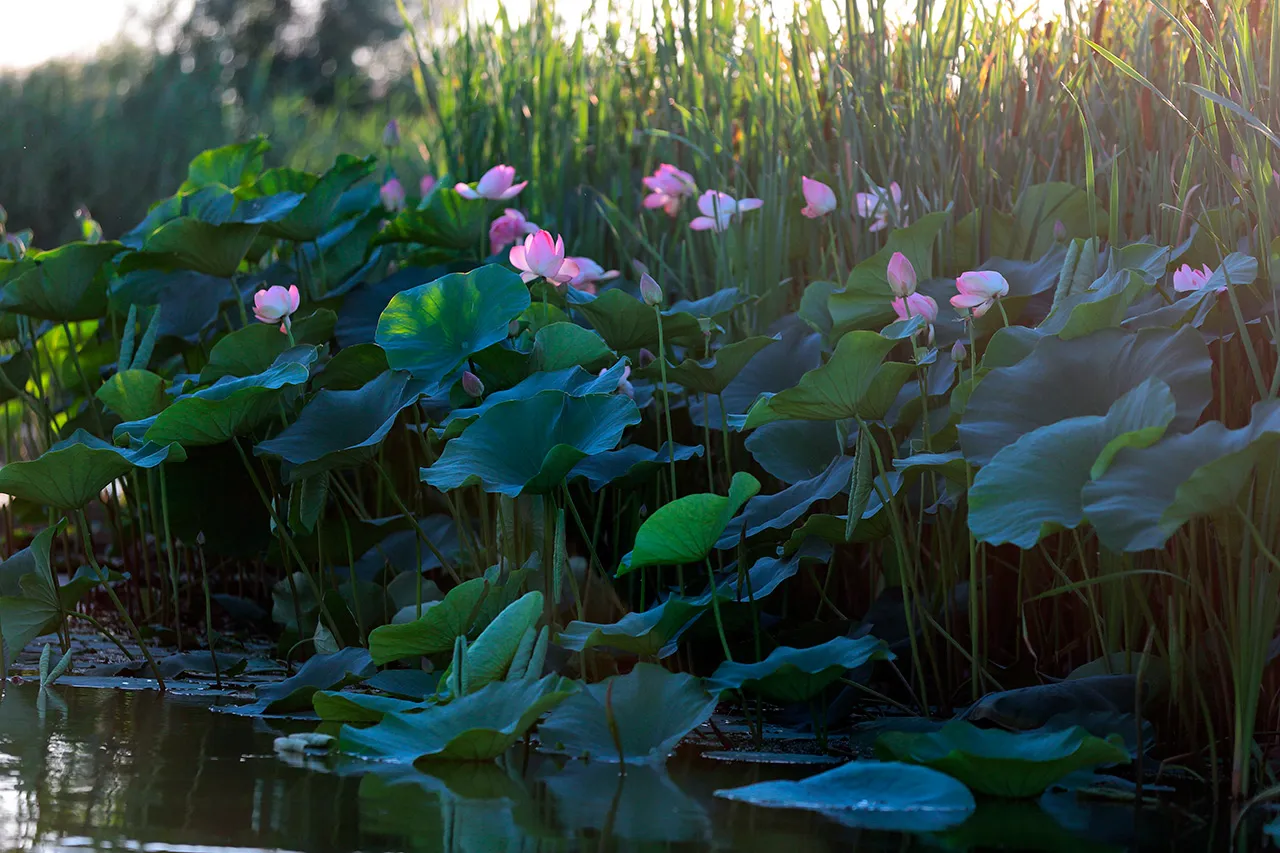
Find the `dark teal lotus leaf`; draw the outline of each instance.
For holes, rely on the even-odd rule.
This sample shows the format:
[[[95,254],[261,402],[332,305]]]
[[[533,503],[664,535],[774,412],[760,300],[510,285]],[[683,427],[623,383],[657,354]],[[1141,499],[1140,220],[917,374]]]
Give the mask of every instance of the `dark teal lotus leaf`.
[[[705,297],[691,300],[683,299],[672,302],[666,310],[672,313],[687,313],[696,317],[709,319],[717,321],[724,318],[737,307],[754,303],[756,298],[735,288],[723,288]]]
[[[768,346],[781,340],[779,335],[769,336],[755,336],[727,345],[716,351],[711,359],[704,361],[688,358],[677,364],[668,363],[666,371],[667,381],[695,393],[720,394],[740,372],[750,360]],[[656,362],[643,369],[635,371],[635,377],[659,383],[662,379],[661,366]]]
[[[610,677],[601,682],[586,685],[557,708],[539,729],[543,749],[606,762],[662,763],[683,737],[706,721],[714,711],[717,703],[702,687],[699,679],[691,675],[671,672],[656,664],[640,663],[629,674]]]
[[[50,251],[30,253],[14,268],[0,292],[0,310],[56,322],[98,320],[107,310],[107,278],[99,273],[103,265],[126,248],[118,242],[97,243],[73,242]]]
[[[707,398],[705,407],[701,398],[690,401],[690,418],[699,428],[706,422],[713,429],[740,429],[746,413],[762,394],[782,391],[796,385],[805,373],[822,365],[822,338],[794,317],[788,317],[774,325],[780,327],[781,341],[752,358],[726,387],[723,394]]]
[[[1031,548],[1049,533],[1078,527],[1085,519],[1082,491],[1091,478],[1104,471],[1116,453],[1125,447],[1146,447],[1158,441],[1177,414],[1177,405],[1169,386],[1157,379],[1150,379],[1123,395],[1104,416],[1087,415],[1069,418],[1033,430],[998,452],[989,463],[979,470],[969,493],[969,526],[976,539],[993,544],[1013,543],[1024,549]]]
[[[833,458],[825,471],[813,478],[799,482],[773,495],[758,496],[749,502],[741,515],[731,520],[717,544],[720,549],[732,548],[743,538],[749,538],[768,530],[781,530],[791,526],[816,502],[830,499],[849,489],[854,461],[853,456],[838,456]]]
[[[454,409],[441,421],[443,432],[441,436],[447,439],[461,434],[467,425],[498,404],[515,400],[526,400],[544,391],[557,390],[578,398],[591,394],[608,394],[616,391],[625,371],[626,361],[620,361],[602,374],[595,374],[578,367],[571,367],[564,370],[534,373],[510,388],[489,394],[482,401],[471,407]]]
[[[705,604],[675,595],[645,611],[628,613],[613,623],[597,623],[573,620],[556,637],[556,643],[564,649],[581,652],[599,646],[609,647],[638,656],[664,658],[675,652],[680,636],[708,609],[710,598]]]
[[[799,781],[780,780],[757,783],[737,788],[716,790],[716,796],[759,807],[809,810],[818,812],[845,825],[874,830],[905,832],[927,832],[941,830],[964,822],[976,809],[976,803],[967,786],[945,774],[925,767],[895,762],[854,761]]]
[[[858,264],[851,272],[843,289],[832,292],[828,304],[834,336],[855,329],[880,329],[896,317],[891,304],[893,295],[888,283],[887,266],[894,253],[901,252],[909,258],[921,282],[933,276],[933,245],[950,214],[946,212],[934,212],[921,217],[907,227],[891,230],[884,247],[877,253]]]
[[[217,710],[244,716],[257,716],[310,714],[313,706],[313,698],[317,692],[340,687],[363,680],[374,674],[375,669],[366,650],[358,647],[349,647],[332,654],[323,654],[312,657],[292,676],[278,683],[260,686],[255,691],[256,701],[250,704],[234,706],[218,706]]]
[[[369,649],[375,664],[382,665],[405,657],[417,657],[451,651],[457,637],[470,634],[481,603],[488,594],[490,585],[484,578],[472,578],[452,588],[441,601],[425,604],[423,614],[412,622],[380,626],[371,632],[369,638]]]
[[[762,661],[752,664],[724,661],[706,682],[707,689],[717,694],[729,691],[741,690],[780,704],[807,702],[844,675],[845,671],[875,660],[888,660],[894,658],[884,641],[868,635],[856,639],[838,637],[820,645],[802,649],[783,647],[776,648]]]
[[[263,168],[263,156],[271,147],[264,137],[260,136],[243,143],[235,143],[201,152],[189,164],[187,178],[180,190],[184,193],[211,184],[220,184],[230,187],[248,186]]]
[[[1101,740],[1079,727],[1056,730],[1039,729],[1025,732],[1011,732],[998,729],[982,729],[963,721],[951,721],[934,733],[887,732],[876,741],[876,754],[886,760],[897,760],[931,767],[957,779],[976,791],[994,796],[1018,798],[1039,795],[1049,786],[1071,773],[1104,765],[1129,763],[1130,757],[1118,735]]]
[[[766,424],[752,431],[745,441],[745,448],[765,471],[785,483],[794,484],[820,476],[827,470],[836,454],[844,452],[841,446],[841,431],[847,429],[847,424],[821,421],[785,420]]]
[[[385,352],[391,369],[410,371],[415,377],[430,382],[426,393],[433,394],[450,385],[471,355],[508,338],[508,323],[531,304],[528,289],[516,274],[499,265],[488,265],[470,273],[452,274],[396,294],[381,315],[374,340]]]
[[[668,443],[664,443],[657,451],[635,443],[619,449],[596,454],[581,460],[568,474],[567,480],[586,479],[593,493],[610,484],[630,485],[647,481],[659,470],[670,463],[672,455]],[[674,449],[674,461],[680,462],[703,456],[704,449],[702,445],[689,446],[677,444]]]
[[[846,539],[847,503],[843,514],[831,514],[819,513],[808,516],[802,525],[793,532],[790,538],[783,546],[784,552],[789,554],[802,545],[808,537],[815,537],[830,543],[839,544],[877,541],[889,535],[891,531],[891,524],[884,510],[886,498],[898,493],[903,486],[904,478],[900,473],[892,471],[885,475],[876,476],[867,505],[856,525],[851,539]]]
[[[1074,184],[1062,182],[1049,182],[1028,187],[1020,194],[1013,211],[1015,230],[1008,251],[993,251],[993,254],[1025,258],[1039,258],[1052,248],[1057,238],[1054,233],[1056,223],[1061,222],[1068,238],[1075,237],[1092,236],[1090,213],[1091,206],[1099,228],[1106,228],[1107,216],[1096,198],[1092,199],[1084,190]]]
[[[0,381],[0,403],[15,399],[17,395],[13,389],[24,389],[30,376],[31,362],[29,355],[25,352],[0,355],[0,370],[4,375],[4,379]]]
[[[365,686],[382,691],[394,697],[415,701],[422,701],[437,692],[439,673],[421,670],[407,669],[400,670],[386,669],[366,681]]]
[[[327,362],[322,370],[313,380],[312,387],[318,390],[326,389],[347,391],[358,389],[389,369],[386,360],[385,354],[376,344],[366,343],[343,348]]]
[[[546,390],[524,400],[509,400],[486,410],[462,435],[447,444],[444,452],[433,466],[421,469],[421,480],[444,491],[479,482],[484,490],[512,496],[527,493],[543,494],[557,489],[576,464],[586,457],[614,449],[626,428],[639,422],[640,416],[633,401],[620,394],[593,394],[576,398],[559,390]]]
[[[344,295],[335,329],[335,335],[340,346],[347,347],[360,343],[374,343],[379,317],[397,293],[434,281],[450,273],[468,272],[476,268],[473,263],[425,267],[405,266],[377,282],[359,284]]]
[[[242,433],[250,431],[265,419],[279,415],[279,399],[285,388],[303,385],[310,375],[307,363],[287,359],[300,350],[309,351],[311,361],[315,355],[314,348],[303,347],[288,352],[274,365],[264,372],[243,378],[225,377],[207,388],[178,397],[168,408],[151,419],[125,423],[116,428],[115,435],[117,442],[124,435],[141,435],[145,440],[163,444],[176,442],[185,446],[197,446],[218,444]]]
[[[253,453],[281,460],[284,483],[289,484],[331,470],[359,465],[373,456],[403,410],[417,401],[425,384],[403,372],[388,371],[361,388],[349,391],[319,391],[303,408],[296,421],[274,437],[256,445]]]
[[[731,519],[760,490],[760,483],[749,473],[735,472],[726,496],[710,493],[687,495],[666,503],[646,519],[637,533],[633,549],[622,558],[619,575],[647,566],[667,564],[672,565],[700,562],[711,552]]]
[[[1143,295],[1152,289],[1152,284],[1135,270],[1121,270],[1097,280],[1088,290],[1064,297],[1037,328],[1040,333],[1055,335],[1064,340],[1086,336],[1103,329],[1118,328],[1128,314],[1131,306]]]
[[[371,156],[363,159],[344,154],[338,156],[333,166],[317,180],[313,176],[286,170],[270,170],[262,175],[255,184],[255,190],[265,196],[286,192],[303,194],[302,200],[284,217],[264,226],[263,233],[272,237],[300,242],[315,240],[331,226],[340,200],[344,192],[354,184],[371,174],[376,167],[376,158]]]
[[[343,751],[383,761],[410,763],[423,759],[466,761],[488,761],[501,755],[522,738],[537,719],[572,695],[574,683],[549,674],[540,680],[495,681],[472,693],[443,705],[429,705],[419,712],[388,712],[377,725],[363,729],[343,726],[338,745]]]
[[[113,374],[94,394],[108,411],[115,413],[125,420],[140,420],[154,416],[166,407],[170,402],[166,393],[167,383],[164,378],[147,370],[127,369]]]
[[[907,457],[897,458],[892,461],[894,470],[903,474],[913,474],[923,472],[938,473],[955,483],[966,484],[968,466],[961,452],[957,450],[943,453],[918,453]]]
[[[574,761],[539,780],[554,799],[556,823],[577,837],[624,839],[643,849],[708,848],[712,824],[704,808],[671,779],[664,768],[647,764],[620,767],[610,764]]]
[[[165,461],[182,461],[185,457],[182,448],[168,443],[148,442],[135,450],[116,447],[82,430],[78,430],[68,438],[56,443],[34,460],[13,462],[0,467],[0,492],[38,504],[65,510],[79,509],[98,497],[104,488],[136,467],[151,468]]]
[[[319,719],[330,722],[356,723],[378,723],[389,713],[421,710],[423,706],[420,702],[410,701],[383,695],[342,691],[326,691],[322,690],[312,695],[312,706]]]
[[[1159,379],[1171,388],[1178,411],[1168,430],[1176,434],[1192,428],[1211,397],[1211,363],[1206,347],[1194,330],[1145,330],[1134,334],[1111,329],[1068,341],[1052,337],[1043,338],[1029,355],[1012,366],[993,370],[976,386],[959,427],[960,441],[967,460],[980,466],[990,462],[996,453],[1036,429],[1073,417],[1105,415],[1119,398],[1149,378]]]
[[[557,371],[579,366],[591,370],[598,370],[617,361],[617,354],[610,350],[600,335],[591,330],[570,322],[550,323],[539,329],[535,335],[532,352],[534,365],[541,371]]]
[[[200,384],[212,383],[226,376],[245,377],[266,371],[284,353],[291,347],[289,336],[281,332],[276,324],[253,323],[223,337],[210,349],[208,361],[200,375]],[[337,316],[328,309],[321,309],[293,323],[294,344],[322,345],[330,340]]]
[[[1086,486],[1083,493],[1086,513],[1103,543],[1114,551],[1137,551],[1161,548],[1173,533],[1189,519],[1233,510],[1259,464],[1269,464],[1280,435],[1280,403],[1273,400],[1256,403],[1249,425],[1232,431],[1217,421],[1206,423],[1189,433],[1167,437],[1148,447],[1120,450],[1105,473]]]
[[[224,303],[233,306],[232,284],[227,280],[190,271],[138,270],[122,276],[112,283],[109,297],[111,309],[125,316],[130,305],[159,307],[161,312],[157,330],[158,338],[178,338],[193,344],[200,341],[218,318]]]
[[[658,340],[658,322],[654,309],[635,297],[619,289],[608,289],[596,297],[571,288],[568,295],[569,307],[581,313],[614,351],[631,351],[644,347],[656,347]],[[662,311],[662,326],[665,343],[671,345],[701,347],[703,339],[698,317],[712,317],[713,313],[695,314],[685,308],[697,311],[712,311],[723,306],[706,303],[684,303],[680,309],[674,306]]]
[[[173,218],[164,223],[146,238],[139,252],[126,255],[119,265],[120,272],[125,273],[147,269],[177,270],[185,269],[221,278],[230,278],[238,269],[259,232],[260,225],[243,223],[214,224],[192,217]]]
[[[436,263],[463,258],[479,261],[488,255],[488,229],[491,211],[487,204],[477,203],[462,198],[452,188],[437,188],[427,197],[425,206],[419,209],[402,211],[374,240],[372,244],[413,243],[422,244],[425,248],[420,254],[424,263]]]

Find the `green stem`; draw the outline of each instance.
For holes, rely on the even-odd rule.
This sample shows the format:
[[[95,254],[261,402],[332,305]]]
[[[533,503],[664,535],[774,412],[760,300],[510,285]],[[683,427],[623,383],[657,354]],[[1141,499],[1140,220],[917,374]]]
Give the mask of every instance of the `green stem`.
[[[658,306],[654,304],[653,308],[657,325],[659,348],[658,358],[663,392],[663,407],[668,438],[668,455],[671,493],[669,500],[675,500],[678,495],[674,453],[675,444],[670,411],[670,395],[667,377],[665,341],[661,311]]]
[[[704,560],[707,573],[714,617],[719,637],[726,660],[732,662],[733,660],[723,623],[719,601],[718,591],[714,573],[708,556]]]

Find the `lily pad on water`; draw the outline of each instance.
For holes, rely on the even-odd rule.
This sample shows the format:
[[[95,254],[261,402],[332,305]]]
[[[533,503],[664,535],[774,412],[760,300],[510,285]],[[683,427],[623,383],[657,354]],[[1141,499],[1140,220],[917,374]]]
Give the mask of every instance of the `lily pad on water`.
[[[244,716],[286,715],[311,712],[313,696],[319,691],[342,686],[369,678],[375,671],[368,652],[363,648],[349,647],[332,654],[317,655],[309,659],[293,676],[275,684],[259,686],[255,692],[256,701],[250,704],[233,706],[218,706],[217,710]]]
[[[745,471],[733,474],[727,496],[712,494],[687,495],[665,504],[647,518],[636,535],[633,550],[623,557],[618,576],[646,566],[700,562],[709,554],[733,517],[751,497],[758,493],[761,483]]]
[[[423,615],[413,622],[387,625],[374,629],[369,635],[369,650],[375,664],[382,665],[402,658],[443,653],[453,649],[456,637],[468,635],[482,601],[488,592],[489,584],[484,578],[473,578],[452,588],[440,602],[424,607]]]
[[[964,822],[976,810],[976,803],[967,786],[945,774],[925,767],[895,762],[854,761],[799,781],[783,780],[757,783],[738,788],[716,790],[716,796],[761,807],[799,809],[818,812],[845,825],[875,830],[924,832],[941,830]]]
[[[637,444],[628,445],[617,450],[602,452],[588,457],[577,463],[567,476],[567,480],[586,479],[593,493],[608,485],[615,483],[625,484],[645,481],[663,467],[669,464],[672,456],[677,463],[703,456],[705,448],[701,445],[676,445],[672,455],[665,442],[656,450]]]
[[[889,732],[878,738],[875,749],[879,757],[928,766],[946,773],[977,791],[995,796],[1019,798],[1039,795],[1054,782],[1076,771],[1111,764],[1127,764],[1131,758],[1119,737],[1113,735],[1104,740],[1076,727],[1054,731],[1042,729],[1024,732],[1010,732],[998,729],[980,729],[967,722],[951,721],[934,733]]]
[[[329,722],[368,722],[373,723],[380,722],[388,713],[420,710],[424,707],[423,703],[374,694],[339,691],[319,691],[312,696],[312,705],[319,719]]]
[[[33,252],[19,262],[0,291],[0,310],[56,322],[98,320],[107,310],[107,278],[99,274],[101,267],[117,254],[127,249],[118,242],[91,243],[74,242],[46,252]]]
[[[479,482],[484,490],[514,497],[526,493],[544,494],[557,489],[575,465],[588,456],[614,449],[626,428],[641,421],[633,400],[618,394],[593,394],[576,398],[562,391],[548,390],[524,400],[511,400],[488,409],[459,437],[449,442],[440,458],[431,467],[421,469],[421,480],[444,491]]]
[[[856,639],[838,637],[820,645],[802,649],[786,647],[775,648],[763,661],[752,664],[724,661],[706,681],[707,688],[716,694],[740,689],[779,704],[807,702],[841,677],[847,670],[856,668],[872,660],[887,660],[893,657],[884,641],[868,635]]]
[[[433,394],[452,383],[468,358],[482,350],[507,338],[509,323],[531,304],[528,289],[516,274],[501,266],[492,264],[468,273],[454,273],[398,293],[392,298],[379,319],[375,341],[386,353],[389,366],[397,370],[406,370],[429,383],[425,393]]]
[[[339,468],[356,466],[372,458],[404,409],[414,404],[421,395],[425,381],[413,379],[406,372],[388,371],[358,390],[346,391],[320,391],[304,407],[296,420],[273,438],[259,443],[254,449],[254,454],[281,459],[283,479],[286,484]]]
[[[640,663],[627,675],[613,676],[599,683],[587,685],[557,708],[539,728],[543,749],[606,762],[664,762],[670,752],[683,737],[711,717],[717,703],[702,687],[699,679],[690,675],[673,673],[657,665]]]
[[[666,370],[667,381],[693,392],[720,394],[737,376],[749,361],[764,349],[781,340],[781,335],[768,336],[754,336],[727,345],[716,351],[709,360],[704,361],[688,358],[677,364],[668,363]],[[662,380],[661,364],[655,363],[635,372],[638,378],[650,380],[656,383]]]
[[[12,462],[0,468],[0,492],[38,504],[65,510],[79,509],[98,497],[106,487],[135,468],[151,468],[165,461],[182,461],[186,456],[177,444],[147,442],[135,450],[115,447],[83,430],[78,430],[68,438],[56,443],[35,460]]]
[[[572,695],[574,684],[553,674],[541,679],[493,682],[474,692],[443,705],[430,706],[422,712],[388,712],[377,725],[363,729],[343,726],[338,745],[345,752],[385,761],[412,763],[422,759],[443,759],[463,761],[487,761],[504,754],[545,713]]]

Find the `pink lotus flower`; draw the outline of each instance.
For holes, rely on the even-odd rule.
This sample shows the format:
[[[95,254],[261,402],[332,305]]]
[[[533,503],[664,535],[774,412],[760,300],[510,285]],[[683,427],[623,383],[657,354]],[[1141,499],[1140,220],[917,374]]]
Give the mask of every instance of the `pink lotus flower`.
[[[953,345],[950,355],[953,362],[961,365],[965,360],[967,356],[967,349],[962,341],[958,340]]]
[[[515,168],[507,165],[497,165],[486,172],[476,184],[474,188],[466,183],[455,184],[455,191],[464,198],[472,200],[480,199],[499,200],[508,200],[518,195],[528,182],[514,183],[515,175]]]
[[[1184,293],[1202,290],[1212,275],[1212,271],[1208,265],[1204,265],[1201,269],[1195,269],[1185,264],[1173,272],[1173,287],[1176,292]],[[1217,290],[1222,291],[1226,290],[1226,285],[1222,284]]]
[[[509,257],[511,264],[521,271],[522,280],[528,283],[540,278],[545,278],[556,283],[567,283],[581,272],[575,263],[565,257],[565,251],[562,238],[557,236],[553,239],[552,235],[544,229],[525,237],[523,245],[517,245],[512,248]]]
[[[392,213],[396,213],[404,209],[406,198],[405,190],[398,179],[392,178],[382,185],[380,189],[380,199],[383,207]]]
[[[697,217],[690,222],[690,228],[694,230],[713,230],[718,232],[726,230],[732,222],[734,217],[763,206],[763,200],[756,198],[748,198],[737,200],[725,193],[708,190],[699,199],[697,204],[702,216]]]
[[[520,211],[512,209],[505,209],[500,216],[494,219],[489,228],[489,236],[491,248],[491,254],[497,254],[508,246],[520,241],[523,237],[539,230],[537,225],[528,221]]]
[[[293,284],[287,288],[277,285],[264,290],[257,291],[254,295],[254,317],[261,322],[271,324],[279,322],[281,333],[287,333],[291,327],[291,315],[298,310],[300,303],[300,295],[297,287]]]
[[[600,264],[589,258],[581,256],[573,256],[566,259],[578,267],[580,273],[568,282],[575,288],[594,295],[597,291],[597,283],[617,278],[620,274],[618,270],[605,270]]]
[[[887,276],[890,287],[895,297],[903,298],[908,297],[915,293],[917,284],[917,275],[909,259],[900,252],[895,252],[888,263]]]
[[[888,227],[890,215],[894,212],[904,210],[906,206],[902,200],[902,192],[898,183],[892,182],[887,190],[873,184],[871,192],[860,192],[855,195],[855,211],[857,216],[874,220],[868,230],[874,233]]]
[[[958,295],[951,297],[950,304],[960,312],[970,311],[975,319],[982,317],[998,299],[1008,294],[1009,286],[1007,281],[999,272],[987,270],[963,272],[956,280]]]
[[[938,313],[938,305],[933,298],[921,293],[912,293],[907,296],[894,299],[892,304],[898,319],[904,321],[916,316],[924,317],[928,324],[932,324],[936,321]]]
[[[633,399],[635,396],[634,386],[628,380],[632,369],[627,364],[624,368],[623,374],[619,381],[617,391]],[[603,376],[607,372],[609,368],[604,368],[599,371],[598,376]]]
[[[643,206],[648,209],[662,208],[669,216],[675,216],[678,212],[683,198],[696,193],[696,185],[691,175],[670,164],[663,163],[657,168],[652,176],[648,176],[642,179],[643,186],[652,193],[644,198]]]
[[[437,180],[433,175],[424,175],[420,180],[420,197],[425,198],[436,186]]]
[[[801,211],[802,216],[813,219],[822,217],[836,210],[838,203],[834,191],[824,183],[802,176],[802,191],[807,204]]]

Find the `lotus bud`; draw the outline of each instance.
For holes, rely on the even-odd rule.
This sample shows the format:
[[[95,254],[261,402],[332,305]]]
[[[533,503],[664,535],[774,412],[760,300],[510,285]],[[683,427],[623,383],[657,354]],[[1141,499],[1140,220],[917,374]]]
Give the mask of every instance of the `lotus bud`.
[[[464,371],[461,380],[462,388],[467,395],[473,398],[479,398],[483,396],[485,390],[482,381],[475,374],[470,371]]]
[[[8,221],[7,212],[4,207],[0,204],[0,232],[6,226]]]
[[[887,274],[890,287],[895,297],[904,298],[915,293],[917,284],[917,275],[909,259],[900,252],[895,252],[888,263]]]
[[[437,182],[436,178],[432,175],[424,175],[420,180],[420,196],[424,198],[431,193]]]
[[[520,331],[520,322],[516,319],[512,319],[508,325],[508,337],[514,337],[518,335]]]
[[[202,548],[205,544],[206,540],[205,535],[202,530],[197,533],[196,539],[196,543],[198,547]]]
[[[713,330],[713,324],[711,319],[706,317],[699,317],[698,320],[699,329],[704,338],[710,338]]]
[[[1060,219],[1055,221],[1053,227],[1053,236],[1055,241],[1059,243],[1065,242],[1067,238],[1067,231],[1064,223]]]
[[[663,301],[663,293],[661,288],[655,280],[648,273],[644,273],[641,278],[640,285],[640,293],[643,300],[648,306],[655,306],[660,305]]]
[[[653,353],[648,348],[641,348],[637,355],[637,364],[641,369],[653,363],[656,359]]]
[[[951,349],[951,358],[954,363],[963,364],[967,356],[967,349],[962,341],[957,340]]]
[[[386,123],[382,136],[382,144],[384,148],[391,149],[399,147],[401,140],[400,127],[397,119],[393,118]]]

